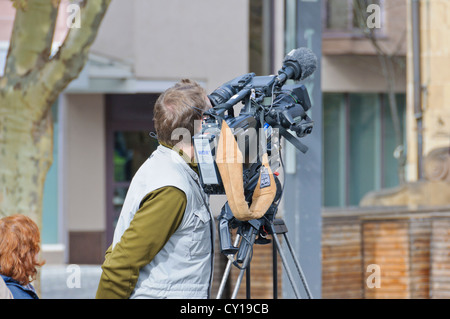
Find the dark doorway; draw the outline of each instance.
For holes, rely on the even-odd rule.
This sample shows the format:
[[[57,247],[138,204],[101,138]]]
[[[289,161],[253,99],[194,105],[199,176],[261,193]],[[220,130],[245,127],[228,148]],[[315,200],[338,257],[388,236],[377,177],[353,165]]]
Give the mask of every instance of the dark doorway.
[[[132,178],[138,169],[157,147],[158,143],[155,139],[149,136],[150,132],[154,131],[153,120],[153,106],[159,94],[111,94],[105,96],[106,148],[106,190],[107,194],[106,213],[106,243],[108,247],[111,244],[115,227],[120,214],[123,202]]]

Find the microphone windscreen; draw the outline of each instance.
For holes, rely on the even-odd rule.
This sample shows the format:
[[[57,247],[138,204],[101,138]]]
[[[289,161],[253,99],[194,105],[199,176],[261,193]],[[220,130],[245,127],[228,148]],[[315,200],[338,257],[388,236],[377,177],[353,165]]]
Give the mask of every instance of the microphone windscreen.
[[[301,48],[295,49],[289,52],[284,59],[283,63],[290,62],[298,63],[301,70],[301,74],[295,76],[295,80],[303,80],[313,74],[317,67],[318,62],[315,54],[308,48],[303,47]]]

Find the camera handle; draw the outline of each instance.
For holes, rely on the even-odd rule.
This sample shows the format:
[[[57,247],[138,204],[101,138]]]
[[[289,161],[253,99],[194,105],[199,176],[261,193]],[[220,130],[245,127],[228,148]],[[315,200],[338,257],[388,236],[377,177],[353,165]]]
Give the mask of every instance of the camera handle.
[[[279,129],[281,135],[285,138],[292,144],[300,151],[303,153],[305,153],[308,151],[308,147],[304,144],[300,142],[297,138],[288,132],[285,128],[280,125],[276,125],[273,127]]]
[[[218,220],[219,244],[220,244],[221,252],[226,255],[234,255],[240,248],[236,247],[237,243],[233,245],[231,241],[230,227],[230,223],[234,218],[230,208],[228,202],[226,202],[222,209],[221,215]]]
[[[218,105],[213,108],[212,108],[205,112],[205,114],[223,118],[225,112],[231,110],[234,105],[241,101],[245,98],[250,94],[251,90],[250,88],[244,88],[231,97],[228,101]]]

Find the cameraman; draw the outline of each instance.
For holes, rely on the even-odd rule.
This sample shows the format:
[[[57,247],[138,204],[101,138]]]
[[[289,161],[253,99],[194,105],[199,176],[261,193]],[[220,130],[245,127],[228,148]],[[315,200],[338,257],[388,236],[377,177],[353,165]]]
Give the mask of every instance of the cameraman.
[[[193,162],[194,151],[190,140],[173,145],[172,136],[174,130],[181,128],[189,131],[191,137],[194,133],[194,120],[201,124],[202,113],[212,106],[203,88],[193,80],[182,80],[160,95],[154,106],[154,124],[160,145],[139,169],[131,182],[115,231],[112,245],[107,249],[96,297],[101,299],[114,298],[209,298],[213,269],[213,218],[209,210],[207,197],[200,184],[196,166]]]

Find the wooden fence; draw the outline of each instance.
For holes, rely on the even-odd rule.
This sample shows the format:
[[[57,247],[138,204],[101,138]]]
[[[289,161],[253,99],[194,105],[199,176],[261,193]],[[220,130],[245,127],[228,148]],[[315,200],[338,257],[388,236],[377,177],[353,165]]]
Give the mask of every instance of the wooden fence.
[[[322,213],[322,298],[329,299],[412,298],[450,298],[450,207],[409,209],[405,208],[357,208],[325,209]],[[272,244],[261,246],[255,244],[251,272],[251,298],[273,298],[273,271]],[[215,299],[227,259],[219,254],[217,246],[215,278],[212,292]],[[238,270],[233,266],[223,298],[229,298],[238,276]],[[278,259],[278,298],[282,298],[282,263]],[[239,299],[246,298],[245,277],[238,294]]]
[[[322,239],[322,298],[450,298],[450,207],[409,209],[397,208],[386,208],[373,209],[359,208],[323,210]]]

